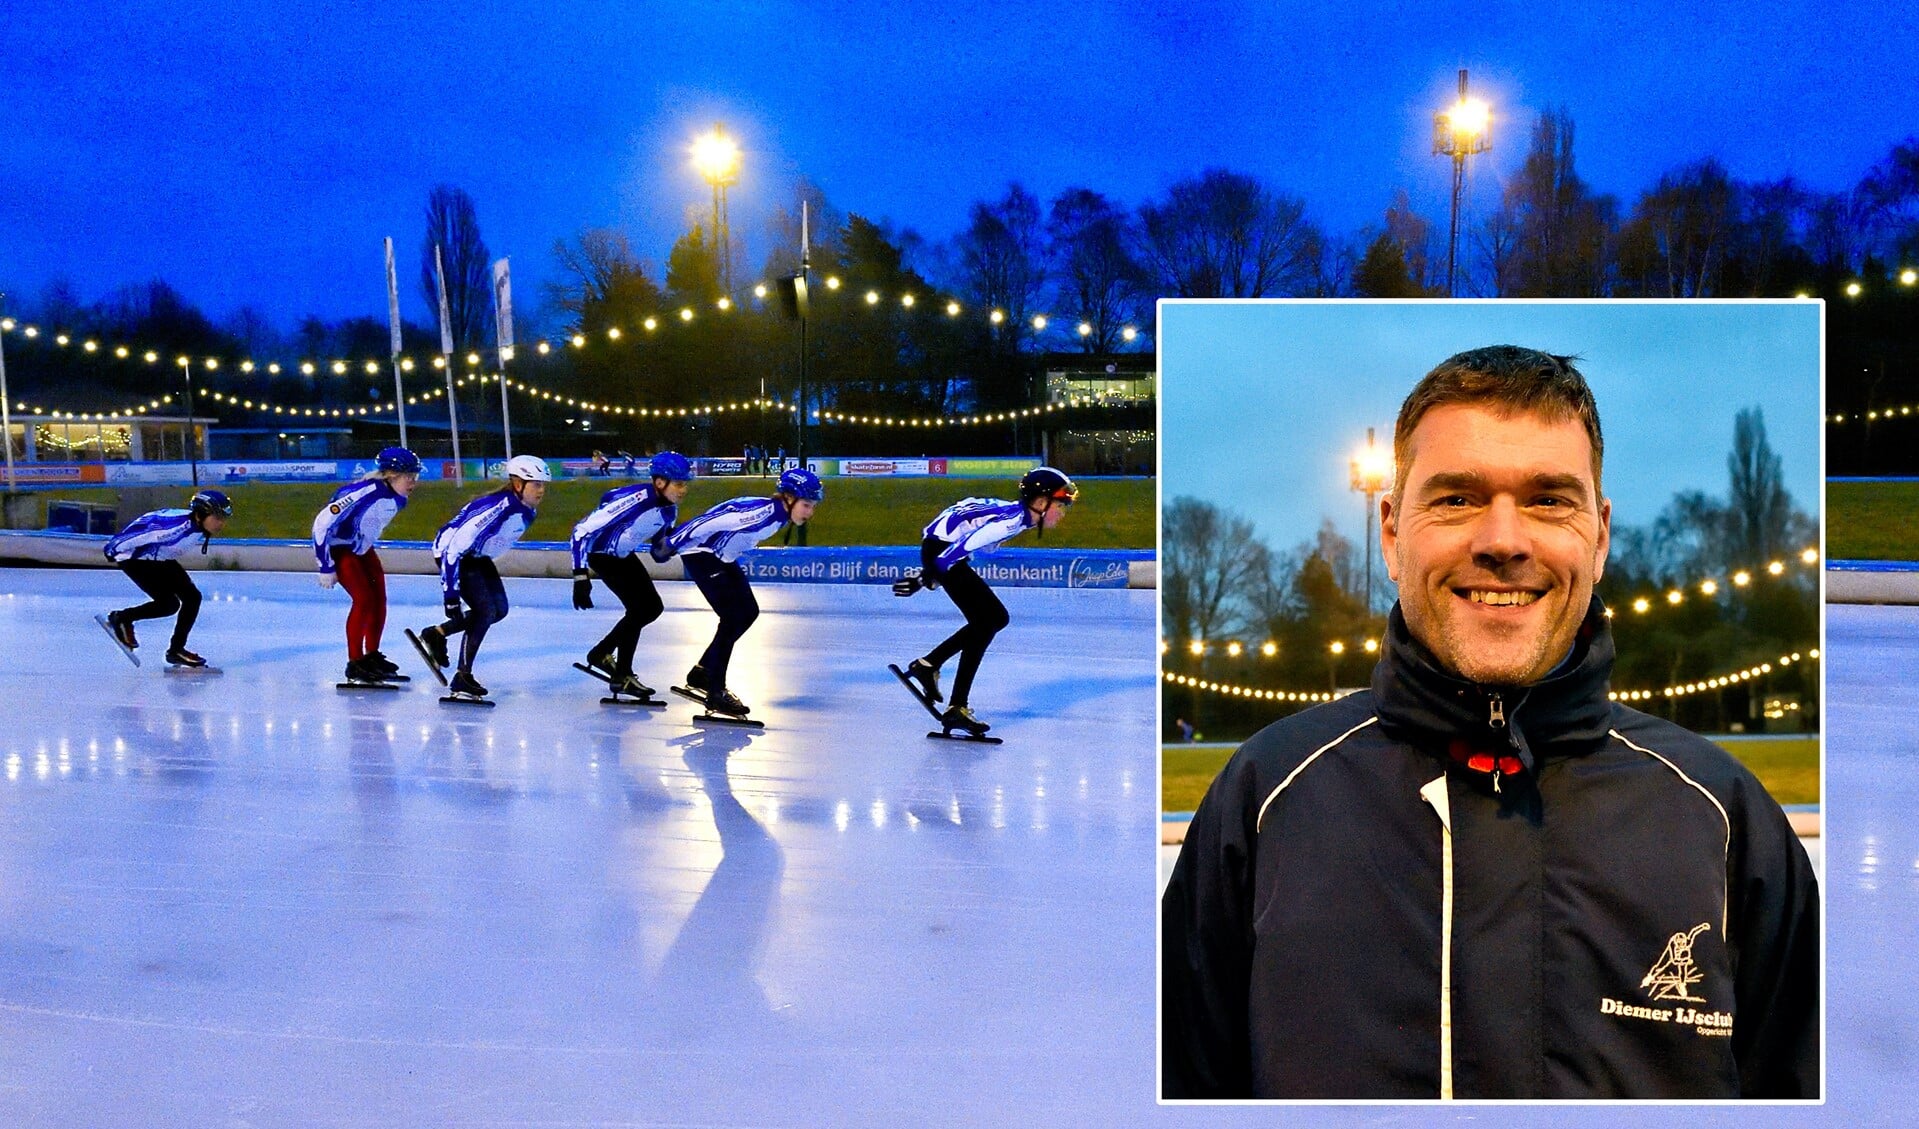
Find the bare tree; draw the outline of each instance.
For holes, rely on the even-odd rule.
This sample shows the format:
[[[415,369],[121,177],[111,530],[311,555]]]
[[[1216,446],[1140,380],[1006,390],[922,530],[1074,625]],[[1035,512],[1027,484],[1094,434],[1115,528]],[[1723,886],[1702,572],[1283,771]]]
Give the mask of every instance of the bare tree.
[[[1511,291],[1519,296],[1568,297],[1600,296],[1605,294],[1610,266],[1608,253],[1617,205],[1610,197],[1594,195],[1576,173],[1573,148],[1574,124],[1569,113],[1562,109],[1541,114],[1535,123],[1528,155],[1504,194],[1504,205],[1513,212],[1515,244],[1515,288]]]
[[[484,341],[491,314],[490,257],[478,225],[472,198],[463,190],[449,185],[438,185],[430,192],[426,210],[426,232],[422,243],[421,291],[430,310],[439,311],[438,293],[435,282],[435,247],[439,247],[443,260],[449,315],[449,326],[456,349],[468,349]]]
[[[964,290],[971,301],[985,307],[1004,311],[1007,321],[999,337],[1011,349],[1016,349],[1031,329],[1028,320],[1039,300],[1046,277],[1044,235],[1041,224],[1041,207],[1037,198],[1015,181],[1001,200],[973,204],[968,228],[957,238],[957,249]]]
[[[1736,191],[1730,178],[1719,161],[1709,158],[1662,175],[1655,187],[1642,194],[1632,216],[1620,233],[1622,274],[1638,275],[1635,289],[1643,295],[1676,298],[1717,296],[1721,270],[1736,219]]]
[[[1250,619],[1247,600],[1257,592],[1271,567],[1264,544],[1258,540],[1250,520],[1188,495],[1172,500],[1163,514],[1164,609],[1167,628],[1176,637],[1201,640],[1228,635]]]
[[[1084,188],[1069,188],[1054,199],[1046,230],[1057,283],[1056,307],[1090,327],[1091,333],[1080,336],[1082,347],[1088,353],[1110,353],[1121,345],[1123,327],[1138,320],[1142,274],[1128,247],[1133,241],[1130,216],[1101,194]]]
[[[609,325],[630,326],[661,307],[660,290],[648,276],[646,264],[634,254],[626,236],[617,230],[600,228],[583,230],[572,244],[557,240],[553,254],[563,280],[546,284],[550,304],[568,315],[571,327],[582,332],[602,331]]]
[[[1319,229],[1306,218],[1304,201],[1266,188],[1251,176],[1210,168],[1198,177],[1173,184],[1165,199],[1141,207],[1141,260],[1160,295],[1198,298],[1275,296],[1310,293],[1321,285],[1319,268],[1324,239]]]

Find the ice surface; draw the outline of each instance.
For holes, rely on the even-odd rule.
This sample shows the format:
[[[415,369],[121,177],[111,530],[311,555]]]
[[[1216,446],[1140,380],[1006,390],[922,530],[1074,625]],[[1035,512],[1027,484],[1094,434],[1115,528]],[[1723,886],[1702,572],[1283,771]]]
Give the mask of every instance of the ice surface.
[[[0,570],[0,688],[0,1125],[1207,1125],[1616,1124],[1619,1110],[1153,1107],[1156,839],[1153,594],[1002,590],[1014,620],[989,654],[973,702],[1007,744],[980,748],[925,740],[928,719],[884,667],[923,651],[958,621],[937,593],[899,601],[883,588],[760,585],[764,615],[741,645],[731,682],[768,730],[695,729],[689,702],[650,712],[599,707],[600,684],[569,668],[616,612],[571,610],[565,581],[507,580],[515,611],[491,633],[477,670],[500,704],[491,712],[444,706],[399,631],[435,619],[439,596],[430,578],[395,577],[385,651],[417,679],[406,694],[338,693],[346,599],[298,575],[198,573],[209,598],[191,644],[227,673],[186,677],[129,665],[88,617],[138,598],[117,572]],[[1919,1095],[1913,954],[1919,897],[1919,689],[1919,613],[1833,614],[1831,807],[1833,1101],[1825,1108],[1632,1110],[1634,1122],[1705,1125],[1901,1123]],[[637,673],[660,688],[684,674],[714,623],[691,585],[668,584],[666,617],[645,634]],[[164,650],[164,624],[142,624],[143,656]]]

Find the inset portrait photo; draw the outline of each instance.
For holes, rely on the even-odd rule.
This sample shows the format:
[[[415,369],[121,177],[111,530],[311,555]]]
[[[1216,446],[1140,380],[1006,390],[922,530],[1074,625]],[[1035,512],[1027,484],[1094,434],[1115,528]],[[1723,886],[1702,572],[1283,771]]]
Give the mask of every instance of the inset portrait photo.
[[[1159,310],[1162,405],[1162,808],[1159,1094],[1162,1100],[1822,1100],[1825,935],[1822,923],[1822,305],[1815,301],[1639,302],[1163,302]]]

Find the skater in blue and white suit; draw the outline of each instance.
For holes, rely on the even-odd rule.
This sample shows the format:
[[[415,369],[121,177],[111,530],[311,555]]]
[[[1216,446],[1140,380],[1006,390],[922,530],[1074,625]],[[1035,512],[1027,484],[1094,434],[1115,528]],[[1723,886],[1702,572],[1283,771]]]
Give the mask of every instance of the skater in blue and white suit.
[[[194,494],[187,509],[161,509],[140,516],[104,545],[104,555],[151,598],[148,603],[95,618],[130,656],[138,646],[132,624],[139,620],[177,615],[166,659],[169,664],[185,667],[206,667],[206,660],[185,647],[203,598],[178,559],[196,547],[205,554],[211,536],[221,532],[234,509],[225,492],[207,489]]]
[[[483,700],[488,691],[473,677],[472,666],[489,627],[507,616],[510,606],[494,559],[511,549],[531,524],[552,477],[544,460],[522,455],[506,461],[507,486],[473,500],[439,531],[432,547],[442,581],[445,622],[418,633],[434,665],[443,670],[448,664],[447,637],[464,632],[458,667],[448,685],[452,696]]]
[[[1003,604],[967,562],[971,556],[991,552],[1006,541],[1029,529],[1043,530],[1056,526],[1077,496],[1077,486],[1065,475],[1052,467],[1039,467],[1022,477],[1016,502],[970,497],[943,510],[923,531],[921,572],[894,584],[895,595],[908,596],[921,589],[944,588],[967,622],[926,655],[909,663],[903,672],[918,685],[929,705],[942,699],[937,673],[944,662],[956,654],[960,659],[949,705],[941,716],[941,724],[980,735],[991,728],[973,714],[968,703],[971,686],[988,645],[1010,620]]]
[[[596,574],[619,598],[626,613],[587,654],[586,665],[605,674],[616,692],[649,698],[653,691],[632,675],[632,663],[640,631],[663,613],[663,603],[639,553],[664,553],[663,538],[671,530],[693,474],[691,464],[684,456],[668,451],[655,456],[649,464],[650,482],[612,489],[603,495],[598,506],[575,526],[571,542],[575,609],[592,609],[591,578]]]
[[[713,641],[687,676],[687,685],[705,694],[709,711],[743,718],[750,709],[726,687],[726,673],[733,646],[758,617],[759,609],[744,571],[736,562],[740,556],[787,524],[805,525],[824,496],[821,482],[813,472],[797,467],[780,475],[777,493],[770,497],[745,497],[726,501],[678,527],[665,541],[666,550],[682,555],[686,571],[721,619]]]

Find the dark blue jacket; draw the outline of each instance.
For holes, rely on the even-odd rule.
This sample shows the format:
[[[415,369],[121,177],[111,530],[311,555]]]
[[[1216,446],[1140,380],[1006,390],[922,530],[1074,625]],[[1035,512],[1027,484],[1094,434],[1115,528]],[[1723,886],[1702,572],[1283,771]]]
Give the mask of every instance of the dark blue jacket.
[[[1811,1098],[1819,1095],[1819,901],[1811,865],[1780,809],[1750,772],[1717,746],[1676,726],[1608,700],[1613,641],[1596,599],[1568,665],[1534,686],[1500,689],[1472,684],[1443,671],[1395,612],[1371,689],[1271,724],[1238,749],[1199,805],[1163,901],[1162,1080],[1164,1097],[1435,1098]]]

